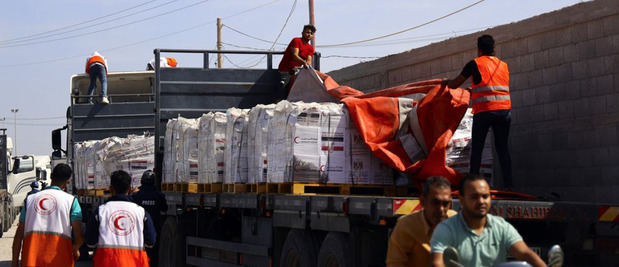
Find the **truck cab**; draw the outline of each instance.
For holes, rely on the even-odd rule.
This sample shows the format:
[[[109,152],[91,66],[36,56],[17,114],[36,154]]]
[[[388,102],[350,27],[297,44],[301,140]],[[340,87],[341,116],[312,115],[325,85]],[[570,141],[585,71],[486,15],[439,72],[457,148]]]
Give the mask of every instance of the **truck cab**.
[[[39,155],[22,155],[20,156],[12,156],[8,165],[7,186],[7,191],[11,193],[15,207],[20,207],[22,206],[27,195],[31,190],[30,184],[35,181],[39,182],[39,189],[42,189],[41,183],[49,185],[51,182],[51,161],[49,156]]]

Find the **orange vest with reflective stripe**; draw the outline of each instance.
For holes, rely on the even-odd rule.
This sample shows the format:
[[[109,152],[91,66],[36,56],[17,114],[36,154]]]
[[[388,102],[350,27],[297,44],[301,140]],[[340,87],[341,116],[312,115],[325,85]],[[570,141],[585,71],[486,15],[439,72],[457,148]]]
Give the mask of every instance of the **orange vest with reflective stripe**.
[[[22,255],[22,266],[54,266],[63,267],[74,266],[72,251],[71,226],[70,217],[71,207],[74,200],[73,196],[62,191],[53,189],[46,189],[27,197],[26,202],[26,216],[24,224],[24,237]]]
[[[89,73],[89,69],[91,65],[95,63],[99,63],[103,65],[105,68],[107,74],[107,66],[105,65],[105,61],[102,56],[98,56],[94,55],[96,56],[91,56],[88,60],[86,66],[86,73]]]
[[[501,110],[506,110],[511,109],[511,103],[509,89],[509,71],[506,63],[493,56],[482,56],[474,59],[475,62],[481,75],[481,83],[472,85],[472,101],[473,113],[475,114],[486,111]]]
[[[141,207],[134,203],[125,201],[110,201],[98,207],[99,209],[98,218],[99,222],[99,235],[98,242],[93,261],[95,267],[131,267],[136,266],[149,267],[149,259],[144,249],[143,231],[144,227],[145,210]]]

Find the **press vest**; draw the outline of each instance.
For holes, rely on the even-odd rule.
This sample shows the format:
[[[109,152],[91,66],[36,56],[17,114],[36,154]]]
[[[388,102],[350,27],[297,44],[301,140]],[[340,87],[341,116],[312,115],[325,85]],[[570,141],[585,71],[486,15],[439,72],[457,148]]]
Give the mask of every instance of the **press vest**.
[[[86,66],[86,73],[89,73],[89,69],[92,64],[98,63],[102,64],[105,68],[107,74],[107,67],[105,63],[105,59],[101,56],[93,55],[88,60]]]
[[[72,246],[70,213],[75,197],[60,190],[48,189],[31,195],[26,198],[26,215],[24,225],[24,237],[22,255],[22,266],[74,266],[72,251]]]
[[[509,74],[508,67],[506,63],[493,56],[482,56],[474,59],[481,76],[481,83],[472,85],[472,95],[473,113],[475,114],[486,111],[501,110],[506,110],[511,109],[511,103],[509,89]]]
[[[143,237],[145,213],[144,209],[134,203],[126,201],[109,201],[99,207],[98,215],[99,225],[99,235],[96,253],[93,259],[95,267],[102,266],[118,267],[131,266],[148,266],[148,257],[144,249],[144,237]]]

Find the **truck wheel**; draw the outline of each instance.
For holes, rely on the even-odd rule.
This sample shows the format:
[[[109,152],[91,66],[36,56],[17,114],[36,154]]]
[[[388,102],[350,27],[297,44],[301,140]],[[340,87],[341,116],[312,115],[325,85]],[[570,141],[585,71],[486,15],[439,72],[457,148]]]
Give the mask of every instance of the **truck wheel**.
[[[161,234],[158,255],[158,263],[160,267],[164,267],[185,266],[185,261],[184,257],[185,247],[186,246],[183,233],[179,230],[176,218],[172,217],[168,217],[165,221],[161,229]]]
[[[317,255],[315,243],[311,233],[302,230],[292,229],[288,234],[282,248],[279,267],[311,267],[316,266],[316,255]]]
[[[353,266],[351,246],[348,236],[343,233],[332,232],[328,233],[323,242],[318,255],[317,266],[322,267],[351,267]]]

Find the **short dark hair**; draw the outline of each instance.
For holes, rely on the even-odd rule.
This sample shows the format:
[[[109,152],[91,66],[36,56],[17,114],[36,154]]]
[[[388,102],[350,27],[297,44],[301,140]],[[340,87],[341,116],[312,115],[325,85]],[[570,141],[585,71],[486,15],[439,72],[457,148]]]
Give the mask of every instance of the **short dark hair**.
[[[492,36],[486,34],[481,36],[477,39],[477,48],[481,50],[483,54],[487,55],[491,55],[494,54],[494,48],[495,42]]]
[[[116,170],[118,171],[114,171],[111,175],[111,185],[114,190],[115,190],[117,194],[124,194],[128,192],[130,188],[131,182],[131,176],[126,172],[122,170]]]
[[[466,184],[474,181],[483,180],[487,182],[486,178],[480,175],[476,174],[466,174],[462,179],[460,182],[459,187],[459,195],[462,196],[464,195],[464,188]]]
[[[451,189],[451,183],[445,177],[439,176],[432,176],[427,178],[424,184],[422,194],[424,197],[427,196],[431,189],[431,187],[443,188],[447,188]]]
[[[72,170],[70,166],[69,165],[64,163],[61,163],[56,165],[52,171],[51,176],[51,181],[55,183],[60,182],[64,182],[70,178],[72,174]]]
[[[304,32],[307,29],[311,30],[314,34],[316,32],[316,28],[315,26],[311,24],[306,24],[308,25],[304,25],[303,30]]]

